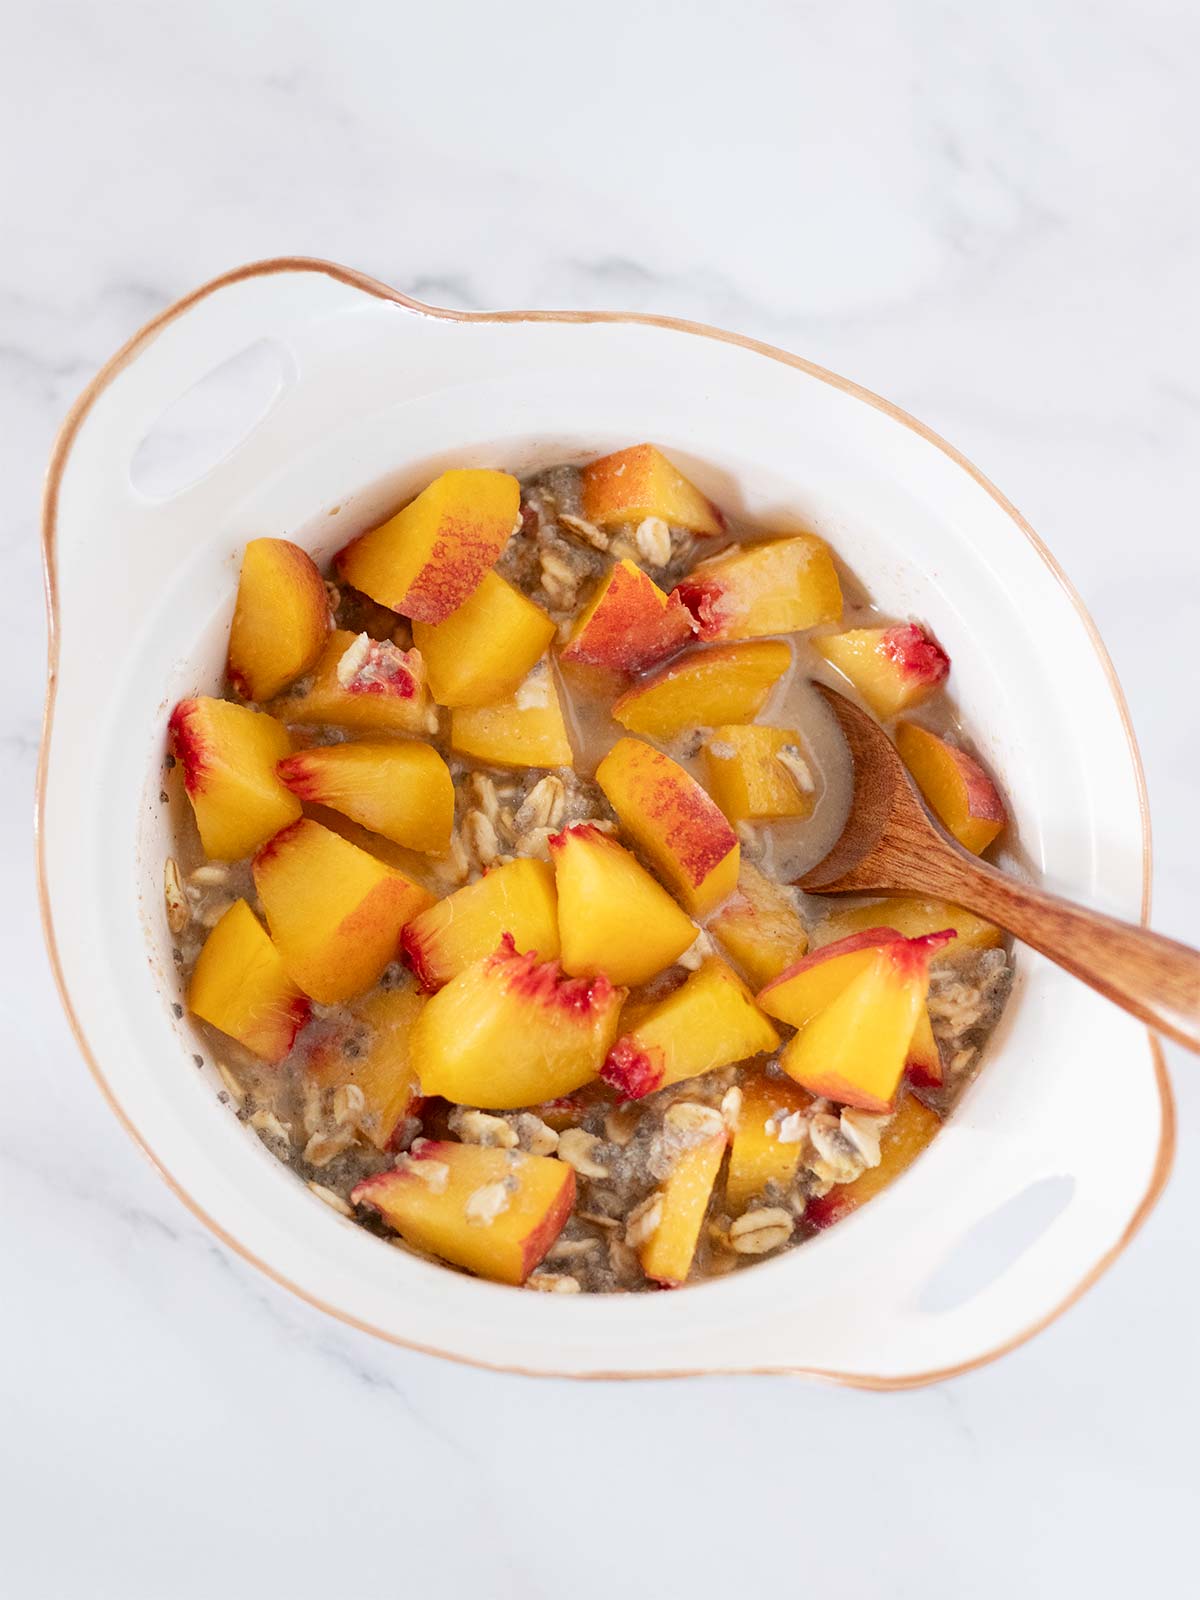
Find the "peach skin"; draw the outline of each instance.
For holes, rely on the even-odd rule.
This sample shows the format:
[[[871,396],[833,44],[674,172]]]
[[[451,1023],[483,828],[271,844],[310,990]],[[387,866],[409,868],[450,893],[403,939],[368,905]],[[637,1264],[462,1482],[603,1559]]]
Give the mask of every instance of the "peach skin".
[[[713,955],[664,999],[636,1008],[633,1020],[622,1018],[621,1034],[609,1052],[601,1075],[625,1099],[636,1099],[672,1084],[776,1049],[780,1035],[758,1009],[748,989],[727,964]]]
[[[705,640],[739,640],[806,630],[824,622],[838,621],[842,613],[842,593],[828,545],[815,535],[803,534],[787,538],[736,546],[697,566],[675,589],[696,620],[700,637]]]
[[[678,651],[691,640],[696,630],[690,614],[676,595],[668,596],[631,560],[619,560],[601,581],[596,593],[580,615],[560,656],[562,662],[612,675],[629,677],[648,669]]]
[[[735,832],[714,802],[690,774],[670,758],[641,741],[626,737],[619,739],[597,767],[596,779],[630,837],[681,899],[692,916],[703,917],[716,908],[736,887],[741,850]]]
[[[951,662],[936,640],[921,626],[910,623],[884,628],[858,629],[813,640],[814,648],[850,681],[876,716],[885,721],[928,698],[947,679]]]
[[[408,921],[433,901],[432,894],[316,822],[303,818],[274,836],[254,857],[253,877],[274,940],[293,980],[314,1000],[327,1005],[352,999],[372,986],[399,953],[400,932]]]
[[[313,747],[282,760],[275,769],[286,786],[301,799],[328,806],[395,843],[417,851],[438,854],[449,849],[454,813],[454,787],[446,763],[432,746],[412,739],[375,743],[353,742]]]
[[[894,736],[897,749],[931,810],[958,842],[977,856],[990,846],[1006,826],[1006,812],[998,790],[986,772],[972,757],[914,722],[899,722]]]
[[[557,957],[560,951],[555,876],[550,865],[537,859],[519,858],[490,869],[483,877],[460,888],[416,916],[404,929],[401,940],[404,957],[428,993],[440,988],[465,969],[496,951],[504,934],[511,935],[518,953],[533,952],[544,960]]]
[[[302,692],[274,700],[270,713],[284,723],[306,725],[334,725],[356,731],[383,733],[413,733],[427,731],[428,708],[424,664],[418,652],[402,650],[392,642],[370,639],[366,633],[355,635],[343,630],[332,631]]]
[[[435,624],[445,621],[477,588],[485,573],[493,567],[516,525],[520,508],[519,482],[509,474],[486,469],[450,469],[436,479],[399,513],[347,545],[334,559],[338,574],[348,583],[387,608],[418,621]]]
[[[413,642],[425,661],[430,691],[439,705],[450,707],[488,705],[512,694],[545,653],[556,633],[555,624],[543,611],[497,574],[489,570],[469,597],[441,623],[413,622]]]
[[[192,807],[204,852],[210,859],[232,861],[248,856],[276,832],[301,816],[300,802],[277,777],[276,764],[291,753],[291,742],[285,729],[271,716],[220,699],[198,697],[178,702],[170,718],[169,734],[172,751],[182,768],[185,789]]]
[[[505,934],[496,953],[460,972],[426,1004],[413,1032],[412,1050],[423,1093],[486,1109],[515,1109],[569,1094],[597,1076],[614,1036],[626,990],[614,987],[603,974],[590,978],[566,978],[555,960],[539,962],[534,954],[517,954],[511,935]]]

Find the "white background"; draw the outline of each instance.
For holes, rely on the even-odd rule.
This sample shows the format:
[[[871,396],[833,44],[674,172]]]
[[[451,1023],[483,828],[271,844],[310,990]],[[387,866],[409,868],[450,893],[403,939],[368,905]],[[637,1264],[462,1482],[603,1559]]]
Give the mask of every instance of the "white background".
[[[220,1247],[169,1194],[105,1111],[61,1019],[36,929],[29,818],[44,677],[37,535],[39,478],[59,419],[98,365],[143,321],[190,287],[243,260],[283,253],[326,255],[442,305],[634,308],[707,320],[784,345],[884,393],[950,438],[1012,497],[1064,563],[1100,624],[1128,692],[1146,760],[1156,835],[1156,925],[1196,941],[1200,443],[1199,13],[1191,0],[817,3],[370,3],[38,3],[8,14],[0,101],[0,609],[0,844],[4,1102],[0,1117],[0,1592],[17,1600],[353,1594],[513,1597],[770,1594],[933,1597],[1186,1592],[1195,1581],[1200,1083],[1192,1060],[1173,1053],[1182,1128],[1177,1173],[1162,1205],[1111,1274],[1049,1332],[993,1367],[925,1392],[876,1396],[775,1379],[577,1386],[479,1374],[385,1347],[290,1299]]]

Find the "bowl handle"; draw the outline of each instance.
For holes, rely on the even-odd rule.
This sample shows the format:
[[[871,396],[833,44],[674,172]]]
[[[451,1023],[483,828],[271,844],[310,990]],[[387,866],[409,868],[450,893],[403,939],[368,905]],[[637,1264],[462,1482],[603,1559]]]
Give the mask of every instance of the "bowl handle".
[[[86,541],[99,528],[119,523],[123,538],[155,536],[177,547],[217,507],[229,504],[273,469],[282,451],[281,414],[293,406],[306,369],[306,356],[319,349],[319,328],[330,318],[361,307],[367,297],[382,297],[417,311],[422,309],[375,282],[328,263],[291,258],[254,264],[210,282],[167,309],[136,334],[100,372],[74,406],[56,442],[47,483],[47,519],[56,521],[59,544]],[[241,442],[196,481],[165,500],[154,501],[136,492],[129,471],[138,447],[169,407],[205,378],[246,349],[268,339],[285,353],[283,389]],[[294,428],[288,450],[297,448]]]

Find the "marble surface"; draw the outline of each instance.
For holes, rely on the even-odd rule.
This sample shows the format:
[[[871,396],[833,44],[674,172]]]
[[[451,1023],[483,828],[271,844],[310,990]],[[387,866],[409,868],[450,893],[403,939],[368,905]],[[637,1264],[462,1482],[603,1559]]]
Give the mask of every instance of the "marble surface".
[[[1002,9],[874,0],[843,8],[760,0],[582,8],[559,4],[214,3],[187,8],[49,0],[9,18],[0,127],[6,247],[0,257],[0,609],[0,828],[6,913],[0,920],[0,982],[7,1096],[0,1134],[0,1590],[18,1600],[372,1592],[466,1596],[779,1593],[979,1597],[1178,1588],[1193,1559],[1200,1280],[1197,1074],[1179,1052],[1180,1163],[1165,1200],[1117,1267],[1053,1329],[995,1366],[928,1391],[875,1397],[782,1379],[578,1386],[481,1374],[384,1347],[287,1297],[218,1245],[169,1194],[102,1106],[61,1018],[37,931],[28,817],[44,684],[37,531],[38,480],[59,418],[97,366],[139,324],[185,290],[241,260],[294,251],[344,260],[435,303],[650,309],[715,322],[791,347],[888,395],[952,439],[1008,492],[1058,554],[1098,620],[1128,691],[1146,762],[1157,837],[1156,925],[1193,940],[1198,899],[1195,639],[1200,629],[1200,393],[1195,290],[1200,273],[1195,64],[1200,15],[1189,1],[1014,0]]]

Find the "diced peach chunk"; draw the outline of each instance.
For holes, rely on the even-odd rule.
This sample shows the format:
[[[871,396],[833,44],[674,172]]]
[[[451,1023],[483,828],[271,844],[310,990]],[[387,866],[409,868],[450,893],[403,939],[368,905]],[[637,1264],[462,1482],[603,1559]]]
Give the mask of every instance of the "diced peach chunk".
[[[283,960],[246,901],[238,900],[228,909],[208,935],[189,982],[187,1000],[189,1009],[268,1063],[278,1063],[291,1051],[296,1035],[310,1017],[310,1002],[288,975]]]
[[[848,984],[870,966],[876,952],[903,937],[892,927],[874,927],[857,932],[818,949],[780,974],[758,993],[758,1003],[768,1014],[801,1029],[844,990]],[[913,1083],[929,1086],[941,1083],[941,1060],[926,1008],[921,1007],[906,1056],[906,1073]]]
[[[949,676],[950,659],[930,634],[920,625],[910,623],[884,628],[855,629],[813,640],[814,648],[849,680],[875,715],[885,721],[928,698]]]
[[[584,467],[582,479],[583,516],[600,527],[639,522],[650,515],[700,535],[720,535],[724,526],[721,514],[653,445],[645,444],[615,452]]]
[[[345,743],[313,747],[280,761],[277,770],[281,779],[298,798],[327,805],[394,842],[425,853],[441,853],[449,848],[455,801],[453,784],[446,762],[430,744],[398,740],[378,743]]]
[[[318,823],[303,818],[274,836],[258,853],[253,864],[254,880],[273,938],[294,981],[317,1002],[331,1004],[350,999],[370,988],[399,953],[400,933],[406,923],[432,902],[432,894]]]
[[[815,950],[792,964],[758,992],[758,1005],[770,1015],[796,1028],[802,1028],[839,995],[851,981],[871,965],[878,950],[899,938],[896,929],[880,925],[865,929]]]
[[[484,469],[453,469],[444,472],[394,517],[348,544],[335,558],[338,573],[349,583],[383,605],[414,620],[440,624],[466,601],[498,558],[515,527],[521,506],[518,480],[506,473]]]
[[[879,1193],[904,1171],[929,1144],[941,1126],[939,1116],[913,1096],[908,1094],[900,1103],[893,1119],[884,1130],[880,1141],[881,1159],[878,1166],[866,1169],[854,1182],[836,1186],[823,1196],[811,1198],[805,1212],[806,1221],[816,1228],[828,1227]]]
[[[420,1106],[420,1091],[411,1049],[412,1030],[426,1001],[410,979],[390,987],[377,989],[350,1006],[348,1022],[311,1048],[306,1067],[309,1076],[324,1088],[357,1087],[365,1098],[365,1113],[360,1126],[379,1150],[390,1149],[405,1119]]]
[[[989,776],[971,756],[915,723],[903,722],[897,726],[895,737],[896,747],[929,806],[953,837],[974,854],[982,854],[1005,827],[1006,813],[999,792]]]
[[[742,1098],[731,1148],[725,1195],[728,1209],[737,1214],[771,1184],[784,1193],[796,1177],[806,1138],[801,1118],[812,1103],[812,1096],[789,1079],[772,1078],[762,1071],[744,1074],[740,1085]]]
[[[309,725],[335,725],[356,731],[409,733],[425,731],[428,711],[424,664],[418,651],[403,651],[392,642],[371,639],[364,633],[355,635],[344,630],[332,631],[303,691],[274,701],[271,713],[285,723]]]
[[[700,637],[705,640],[737,640],[801,631],[842,617],[842,594],[828,545],[815,535],[801,534],[786,538],[736,546],[695,567],[677,586],[676,591],[697,621]]]
[[[615,988],[603,974],[590,978],[565,978],[556,960],[539,962],[534,954],[517,954],[511,936],[505,933],[497,952],[463,971],[429,1000],[413,1032],[412,1049],[423,1093],[486,1109],[514,1109],[569,1094],[597,1076],[615,1034],[625,989]]]
[[[914,940],[899,939],[879,947],[870,961],[786,1046],[780,1060],[785,1071],[810,1092],[870,1112],[890,1111],[903,1074],[912,1038],[927,997],[929,958],[953,934],[946,932]]]
[[[394,1168],[363,1181],[351,1193],[353,1203],[374,1207],[410,1245],[482,1277],[514,1286],[522,1284],[546,1254],[573,1211],[576,1178],[571,1167],[555,1158],[447,1141],[423,1141]]]
[[[292,751],[286,730],[271,716],[223,700],[201,697],[179,701],[168,723],[172,749],[183,770],[185,789],[191,802],[204,851],[211,859],[231,861],[247,856],[280,829],[300,816],[300,803],[278,779],[275,765]]]
[[[630,732],[665,741],[695,728],[753,721],[762,708],[774,686],[791,664],[791,649],[783,640],[764,640],[690,651],[621,695],[612,707],[612,717]]]
[[[755,724],[714,727],[702,750],[710,794],[731,822],[809,817],[814,807],[814,784],[799,734],[791,730]]]
[[[667,596],[632,560],[619,560],[601,581],[597,592],[579,616],[560,657],[564,662],[616,675],[632,676],[651,667],[678,651],[693,638],[695,627],[690,614],[677,595]]]
[[[322,577],[308,554],[290,541],[273,538],[252,539],[245,548],[228,648],[228,676],[236,691],[249,701],[269,700],[315,664],[329,630],[329,603]]]
[[[808,942],[806,931],[786,890],[748,863],[742,863],[736,891],[708,923],[708,930],[756,989],[768,983],[805,954]]]
[[[692,916],[704,917],[734,890],[737,880],[740,850],[736,834],[718,807],[691,775],[668,757],[639,740],[626,737],[616,742],[597,768],[595,779],[616,811],[623,828],[679,896]]]
[[[622,1031],[604,1063],[603,1078],[625,1099],[636,1099],[669,1085],[776,1049],[780,1036],[756,1006],[752,995],[730,967],[717,957],[708,957],[687,980],[664,999],[635,1009],[632,1026],[623,1018]]]
[[[425,662],[433,699],[445,707],[475,706],[498,702],[513,693],[547,650],[556,633],[555,624],[543,611],[493,571],[486,572],[475,591],[455,610],[440,623],[413,621],[413,639]]]
[[[457,752],[494,765],[527,768],[573,767],[573,754],[552,671],[545,660],[536,665],[511,696],[489,705],[454,708],[451,714],[451,745]]]
[[[440,867],[447,857],[434,857],[398,844],[352,820],[347,816],[328,807],[312,802],[305,802],[305,815],[434,893],[439,895],[444,887],[444,877]]]
[[[504,934],[511,936],[518,953],[533,953],[545,960],[558,957],[560,948],[554,871],[547,863],[536,859],[522,858],[490,869],[482,878],[455,891],[410,921],[401,936],[404,957],[427,991],[434,991],[497,949]]]
[[[686,1148],[678,1155],[659,1194],[660,1213],[657,1225],[639,1248],[639,1256],[645,1276],[667,1287],[677,1287],[687,1280],[692,1266],[701,1229],[727,1144],[727,1134],[723,1131]]]
[[[937,955],[939,960],[962,958],[974,951],[1001,946],[1003,931],[963,908],[948,902],[902,897],[878,900],[832,913],[812,930],[813,946],[821,947],[867,929],[885,926],[907,937],[918,937],[944,929],[954,929],[956,939]]]
[[[694,942],[698,932],[691,920],[630,852],[594,826],[582,823],[568,828],[548,840],[556,875],[562,965],[569,974],[581,976],[604,972],[614,983],[628,985],[642,984],[673,962]]]

